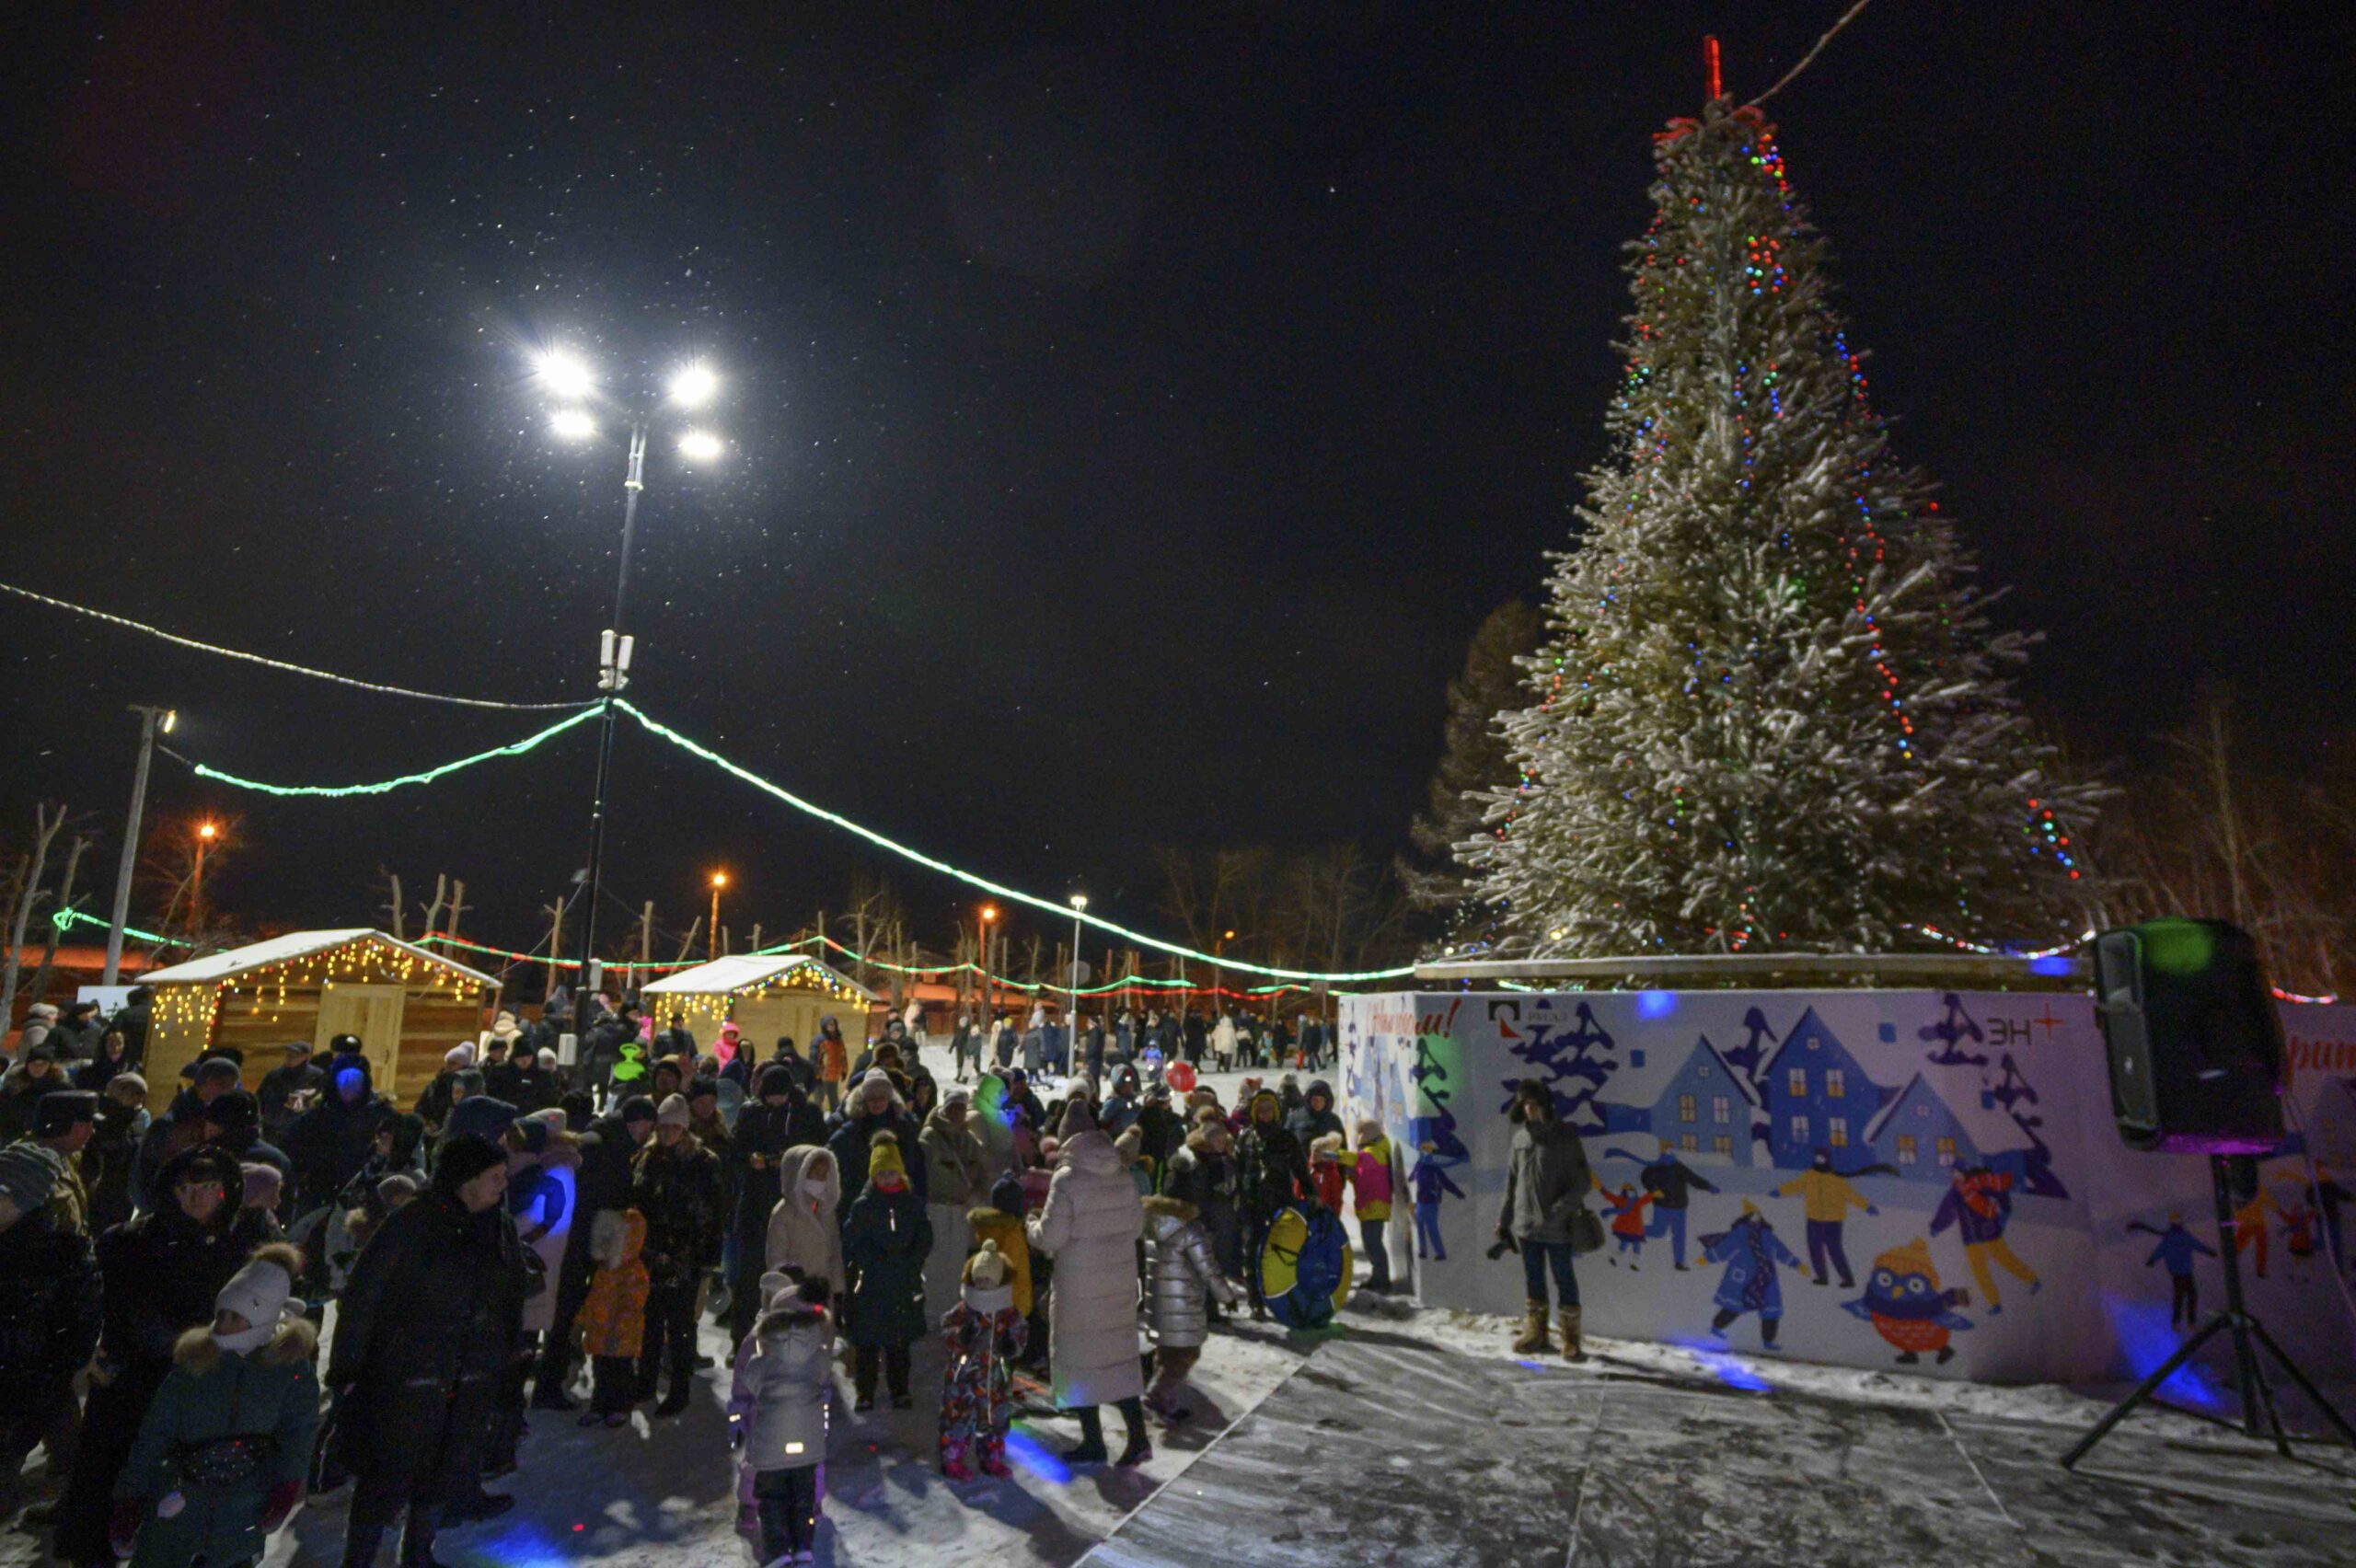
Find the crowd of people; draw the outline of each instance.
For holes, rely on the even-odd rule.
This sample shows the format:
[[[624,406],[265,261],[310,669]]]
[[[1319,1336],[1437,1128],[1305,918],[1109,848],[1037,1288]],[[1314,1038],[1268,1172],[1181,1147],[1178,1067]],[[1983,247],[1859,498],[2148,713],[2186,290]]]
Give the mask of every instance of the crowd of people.
[[[225,1049],[189,1063],[167,1109],[148,1114],[143,999],[116,1018],[40,1016],[0,1085],[0,1519],[20,1507],[26,1459],[45,1447],[55,1494],[27,1516],[66,1562],[247,1563],[303,1498],[351,1487],[343,1562],[368,1565],[396,1530],[403,1564],[432,1564],[439,1528],[499,1515],[533,1413],[572,1411],[584,1428],[677,1416],[694,1398],[701,1320],[725,1325],[741,1525],[770,1564],[811,1560],[838,1362],[849,1372],[852,1414],[910,1408],[915,1345],[940,1336],[939,1467],[951,1482],[1006,1475],[1006,1432],[1019,1404],[1069,1412],[1081,1433],[1065,1462],[1139,1464],[1153,1452],[1148,1419],[1187,1420],[1187,1377],[1222,1314],[1267,1311],[1259,1257],[1272,1223],[1289,1206],[1355,1210],[1377,1290],[1392,1289],[1384,1244],[1395,1160],[1378,1124],[1345,1129],[1325,1080],[1247,1080],[1232,1106],[1191,1069],[1235,1064],[1320,1065],[1331,1049],[1322,1026],[1132,1013],[1060,1032],[1045,1015],[956,1024],[945,1083],[928,1069],[910,1017],[852,1046],[831,1017],[807,1047],[782,1038],[762,1052],[728,1024],[707,1044],[673,1018],[600,1001],[572,1066],[552,1042],[571,1003],[560,997],[531,1022],[502,1011],[480,1040],[457,1043],[404,1106],[378,1090],[362,1040],[289,1043],[265,1071]],[[1107,1404],[1124,1419],[1117,1456],[1100,1424]]]

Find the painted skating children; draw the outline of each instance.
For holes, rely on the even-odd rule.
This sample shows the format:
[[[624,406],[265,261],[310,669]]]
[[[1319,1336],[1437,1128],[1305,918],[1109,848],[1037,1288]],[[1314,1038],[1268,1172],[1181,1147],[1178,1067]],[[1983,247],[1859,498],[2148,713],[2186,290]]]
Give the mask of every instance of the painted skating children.
[[[1427,1138],[1417,1143],[1419,1158],[1410,1173],[1417,1258],[1446,1262],[1447,1255],[1439,1224],[1439,1213],[1443,1193],[1452,1193],[1462,1200],[1467,1194],[1448,1176],[1446,1167],[1439,1159],[1437,1142]]]
[[[1616,1243],[1614,1254],[1609,1261],[1616,1267],[1621,1254],[1630,1255],[1632,1271],[1638,1265],[1633,1260],[1640,1255],[1646,1232],[1644,1209],[1654,1201],[1652,1193],[1637,1192],[1633,1183],[1624,1182],[1615,1191],[1602,1187],[1599,1181],[1598,1188],[1611,1215],[1610,1229]]]
[[[589,1290],[576,1318],[574,1332],[593,1366],[594,1386],[590,1410],[580,1418],[580,1424],[619,1427],[628,1424],[629,1412],[638,1395],[637,1362],[642,1348],[652,1276],[641,1258],[647,1233],[645,1219],[636,1209],[600,1211],[593,1223],[591,1256],[596,1266]]]
[[[964,1268],[959,1304],[945,1314],[942,1324],[947,1351],[939,1418],[941,1464],[945,1478],[960,1482],[972,1479],[975,1470],[994,1479],[1006,1477],[1005,1441],[1013,1409],[1011,1389],[1013,1367],[1027,1343],[1027,1326],[1022,1306],[1016,1300],[1011,1269],[994,1240],[986,1239]]]
[[[771,1274],[762,1284],[779,1284],[737,1357],[728,1410],[745,1466],[751,1470],[764,1563],[769,1568],[814,1561],[818,1469],[826,1455],[834,1337],[824,1277],[811,1276],[798,1285]]]

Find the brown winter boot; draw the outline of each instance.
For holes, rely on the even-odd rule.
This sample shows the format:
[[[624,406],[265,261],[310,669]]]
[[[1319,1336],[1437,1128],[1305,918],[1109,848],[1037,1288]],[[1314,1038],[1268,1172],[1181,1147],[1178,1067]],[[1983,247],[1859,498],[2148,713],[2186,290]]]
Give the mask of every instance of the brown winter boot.
[[[1560,1309],[1560,1322],[1562,1340],[1562,1354],[1566,1360],[1576,1363],[1587,1360],[1582,1341],[1582,1310],[1580,1307],[1573,1306]]]
[[[1524,1325],[1521,1333],[1512,1342],[1511,1348],[1517,1355],[1530,1355],[1544,1353],[1553,1349],[1548,1334],[1547,1303],[1542,1299],[1528,1300]]]

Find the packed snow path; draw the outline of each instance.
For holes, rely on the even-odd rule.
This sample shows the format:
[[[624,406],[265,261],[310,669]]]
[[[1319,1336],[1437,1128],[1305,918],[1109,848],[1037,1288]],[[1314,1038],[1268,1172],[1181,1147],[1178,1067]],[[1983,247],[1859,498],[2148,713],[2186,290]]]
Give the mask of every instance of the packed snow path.
[[[1086,1568],[1173,1568],[1207,1562],[1434,1564],[2305,1564],[2356,1562],[2356,1487],[2347,1452],[2318,1453],[2339,1476],[2177,1420],[2139,1421],[2116,1434],[2072,1476],[2055,1462],[2084,1427],[1846,1401],[1764,1385],[1744,1366],[1723,1366],[1724,1379],[1668,1376],[1637,1363],[1598,1358],[1584,1367],[1466,1354],[1411,1332],[1357,1327],[1321,1347],[1306,1366],[1085,1560]]]

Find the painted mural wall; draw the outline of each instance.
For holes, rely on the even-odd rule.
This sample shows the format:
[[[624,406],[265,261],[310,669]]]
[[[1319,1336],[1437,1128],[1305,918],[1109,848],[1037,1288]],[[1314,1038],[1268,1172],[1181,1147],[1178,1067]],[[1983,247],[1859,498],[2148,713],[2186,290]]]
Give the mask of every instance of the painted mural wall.
[[[2010,992],[1659,992],[1393,994],[1344,1002],[1340,1092],[1345,1122],[1376,1117],[1400,1149],[1413,1222],[1388,1228],[1393,1266],[1426,1304],[1516,1314],[1525,1288],[1518,1257],[1490,1258],[1512,1128],[1504,1113],[1516,1083],[1533,1076],[1551,1087],[1558,1113],[1579,1127],[1599,1185],[1588,1205],[1606,1226],[1606,1247],[1578,1262],[1587,1322],[1595,1333],[1758,1351],[1772,1321],[1775,1350],[1804,1359],[2004,1381],[2065,1380],[2146,1372],[2223,1297],[2206,1159],[2129,1151],[2113,1131],[2103,1047],[2089,997]],[[2348,1307],[2331,1273],[2356,1158],[2356,1008],[2285,1006],[2293,1065],[2294,1152],[2263,1162],[2258,1194],[2242,1203],[2235,1231],[2252,1304],[2286,1346],[2319,1373],[2356,1370]],[[2217,1378],[2196,1368],[2171,1392],[2198,1395]]]

